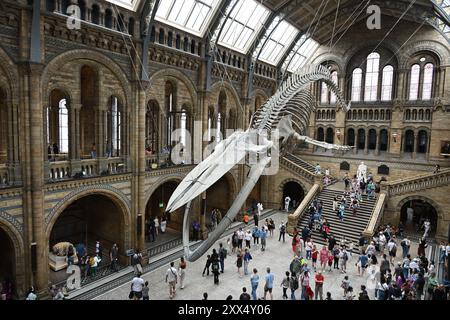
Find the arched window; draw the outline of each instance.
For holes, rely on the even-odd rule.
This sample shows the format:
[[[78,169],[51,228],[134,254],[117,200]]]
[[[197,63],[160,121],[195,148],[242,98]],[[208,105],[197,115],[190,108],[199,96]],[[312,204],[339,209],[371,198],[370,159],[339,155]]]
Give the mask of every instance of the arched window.
[[[183,43],[183,50],[187,52],[188,51],[189,43],[189,39],[186,37],[185,36]]]
[[[348,130],[347,139],[347,145],[350,146],[355,146],[355,130],[351,128]]]
[[[385,119],[385,111],[383,110],[381,110],[380,115],[380,120],[384,121]]]
[[[121,148],[121,128],[122,124],[121,118],[121,114],[117,97],[112,96],[110,102],[110,106],[108,112],[108,124],[107,128],[108,130],[107,135],[108,139],[106,148],[106,152],[110,155],[114,157],[119,157]]]
[[[420,67],[418,64],[416,64],[411,67],[410,81],[409,100],[417,100],[418,98],[419,87],[420,75]]]
[[[418,115],[418,119],[422,121],[424,120],[424,110],[422,109],[420,109]]]
[[[355,110],[353,110],[352,115],[352,120],[357,120],[357,111]]]
[[[362,77],[362,69],[358,68],[353,71],[352,78],[352,85],[351,100],[357,102],[361,100]]]
[[[364,129],[359,129],[358,132],[358,137],[357,148],[363,150],[365,149],[366,140],[366,136],[365,131]]]
[[[386,129],[382,129],[380,132],[379,145],[379,150],[382,151],[387,151],[388,147],[388,132]]]
[[[366,110],[364,110],[363,115],[363,119],[366,120],[368,119],[368,111]]]
[[[55,4],[55,0],[46,0],[46,10],[49,12],[54,12],[56,8]]]
[[[174,46],[173,45],[173,34],[170,30],[170,32],[168,32],[167,45],[170,47]]]
[[[333,71],[331,74],[332,80],[337,86],[338,84],[338,75],[337,71]],[[330,104],[335,104],[336,102],[336,96],[334,92],[330,92]]]
[[[407,130],[405,133],[404,148],[404,152],[410,153],[414,151],[414,132],[411,130]]]
[[[374,150],[376,149],[377,141],[377,136],[376,131],[375,129],[371,129],[369,130],[368,145],[368,149],[370,150]]]
[[[417,152],[420,153],[427,153],[428,140],[428,136],[427,131],[423,130],[420,130],[418,134],[418,139]]]
[[[409,121],[410,119],[411,121],[411,111],[409,108],[407,111],[406,109],[405,116],[405,120]]]
[[[113,23],[113,19],[112,12],[110,9],[106,9],[105,12],[105,27],[110,28],[112,28]]]
[[[352,112],[350,111],[348,111],[346,115],[346,119],[349,120],[351,120]]]
[[[176,36],[176,43],[175,45],[176,49],[181,49],[181,37],[178,33]]]
[[[333,144],[334,142],[334,130],[332,128],[328,128],[326,132],[326,142],[329,143]]]
[[[425,113],[425,120],[429,120],[427,121],[431,120],[431,112],[430,110],[426,110]]]
[[[159,107],[158,103],[154,100],[153,100],[148,103],[146,113],[146,151],[152,153],[159,153]]]
[[[128,23],[128,33],[133,36],[134,36],[135,20],[133,17],[130,17]]]
[[[373,120],[373,111],[371,110],[369,110],[369,120]]]
[[[388,110],[386,112],[386,120],[391,120],[391,112],[392,111]]]
[[[125,32],[126,30],[126,24],[124,18],[125,17],[121,14],[119,14],[117,18],[117,30],[120,32]]]
[[[221,135],[222,129],[222,114],[219,112],[217,116],[216,122],[217,120],[216,127],[216,139],[217,143],[221,141],[222,139]]]
[[[365,94],[364,101],[376,101],[377,99],[378,85],[379,71],[380,55],[375,52],[369,55],[367,59],[366,75],[365,84]]]
[[[325,82],[321,82],[321,98],[320,100],[322,104],[328,104],[328,87],[326,83]]]
[[[374,120],[377,120],[375,121],[379,120],[379,111],[377,110],[375,110],[374,115]]]
[[[68,153],[69,149],[69,127],[68,114],[67,103],[66,99],[62,99],[59,103],[59,110],[58,114],[59,126],[59,149],[60,153]]]
[[[94,4],[92,7],[91,17],[92,23],[97,24],[98,26],[99,22],[99,6]]]
[[[171,147],[172,145],[172,134],[175,128],[174,114],[175,110],[175,96],[176,90],[173,85],[170,81],[167,81],[165,85],[165,109],[167,117],[166,136],[166,146]]]
[[[318,127],[317,136],[317,140],[320,141],[324,141],[325,139],[324,129],[320,127],[319,129]]]
[[[417,118],[418,114],[416,109],[414,109],[412,113],[412,119],[413,121],[417,121],[418,119]]]
[[[424,66],[424,68],[423,87],[422,92],[422,100],[430,100],[432,96],[433,75],[434,71],[434,67],[432,63],[429,63]]]
[[[160,28],[159,33],[159,44],[164,44],[165,37],[165,33],[164,29]]]
[[[326,113],[326,120],[331,120],[331,115],[330,110],[327,110]]]
[[[78,3],[78,5],[80,9],[80,19],[84,21],[86,20],[86,4],[84,0],[79,0]]]
[[[181,131],[180,138],[180,142],[185,148],[187,145],[187,139],[186,141],[187,135],[187,127],[188,115],[187,110],[183,108],[181,113],[180,122],[180,127]]]
[[[384,101],[388,101],[392,100],[393,77],[393,73],[394,69],[390,64],[383,69],[382,89],[381,96],[381,100]]]

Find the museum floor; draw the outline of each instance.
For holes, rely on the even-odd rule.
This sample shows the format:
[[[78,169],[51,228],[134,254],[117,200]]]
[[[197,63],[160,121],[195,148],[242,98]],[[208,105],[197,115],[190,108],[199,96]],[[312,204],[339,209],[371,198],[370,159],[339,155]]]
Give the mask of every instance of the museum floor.
[[[251,292],[250,275],[240,278],[235,264],[237,258],[229,255],[225,262],[225,273],[220,275],[220,286],[213,285],[213,275],[202,277],[202,272],[207,255],[195,262],[188,264],[184,290],[177,289],[176,300],[201,300],[204,292],[208,293],[210,300],[224,300],[228,295],[232,295],[233,299],[237,299],[241,293],[244,286]],[[291,248],[291,237],[287,236],[285,243],[278,241],[278,230],[276,230],[273,238],[268,238],[266,252],[252,248],[251,253],[254,259],[250,262],[249,269],[257,268],[261,279],[264,277],[266,267],[270,267],[275,275],[274,292],[274,299],[282,299],[282,290],[280,285],[285,272],[289,270],[289,265],[293,256]],[[164,266],[143,276],[144,280],[149,282],[151,300],[169,300],[168,287],[165,281],[165,276],[168,266]],[[340,271],[336,270],[331,272],[325,271],[324,294],[328,291],[332,293],[332,297],[336,300],[342,300],[343,292],[339,285],[345,276]],[[368,276],[361,277],[357,276],[357,269],[355,265],[357,259],[354,254],[347,264],[347,273],[356,295],[360,292],[360,286],[364,284],[370,287],[370,281],[368,284]],[[96,300],[127,300],[131,284],[127,283],[97,297]],[[281,221],[287,221],[287,213],[277,212],[272,217],[278,227]],[[263,296],[264,280],[260,280],[258,291],[258,298]],[[412,254],[417,253],[417,245],[413,243],[411,249]],[[374,300],[374,289],[368,291],[370,298]],[[217,242],[214,248],[218,248],[218,242],[226,242],[226,237]],[[297,299],[302,294],[298,289],[296,293]],[[396,262],[402,258],[399,251]],[[176,265],[180,261],[175,261]]]

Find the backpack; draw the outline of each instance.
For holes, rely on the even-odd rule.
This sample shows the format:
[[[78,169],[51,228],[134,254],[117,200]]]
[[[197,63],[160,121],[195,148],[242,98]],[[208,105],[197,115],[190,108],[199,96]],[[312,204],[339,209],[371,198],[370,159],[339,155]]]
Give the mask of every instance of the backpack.
[[[280,229],[280,232],[284,233],[286,230],[286,226],[283,224]]]
[[[293,277],[293,289],[296,290],[299,288],[299,283],[297,277]]]
[[[212,271],[214,272],[219,271],[219,264],[216,262],[215,261],[212,265]]]
[[[345,252],[343,255],[344,262],[345,261],[349,260],[348,259],[348,254]]]
[[[219,254],[221,258],[226,259],[227,257],[227,249],[223,248],[219,251]]]

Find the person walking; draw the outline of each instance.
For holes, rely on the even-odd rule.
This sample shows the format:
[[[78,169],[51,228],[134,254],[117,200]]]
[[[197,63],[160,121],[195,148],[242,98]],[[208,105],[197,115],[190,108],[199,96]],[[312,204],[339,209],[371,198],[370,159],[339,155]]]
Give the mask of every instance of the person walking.
[[[301,299],[303,300],[307,300],[308,298],[308,289],[310,286],[310,275],[308,271],[306,269],[301,276],[300,278],[300,282],[302,287]]]
[[[333,269],[338,269],[339,271],[339,262],[340,250],[337,245],[333,248],[332,252],[334,261]]]
[[[117,244],[114,243],[110,251],[110,254],[111,268],[113,271],[118,272],[118,248]]]
[[[317,249],[316,245],[313,245],[313,249],[311,253],[312,262],[312,266],[314,269],[315,272],[317,269],[317,261],[319,253],[319,251]]]
[[[348,258],[349,260],[349,255],[345,248],[344,248],[340,251],[339,256],[339,260],[340,268],[342,273],[346,273],[346,269]]]
[[[258,227],[256,226],[255,226],[252,231],[253,243],[254,247],[257,249],[259,246],[260,232]]]
[[[266,247],[267,232],[264,226],[262,226],[260,230],[261,249],[263,251],[265,251]]]
[[[133,279],[131,283],[131,292],[130,297],[134,300],[140,300],[143,296],[142,292],[145,285],[145,283],[143,279],[142,280],[141,275],[139,272]]]
[[[220,243],[219,246],[219,250],[218,252],[220,265],[221,271],[219,272],[224,273],[224,262],[228,254],[226,249],[224,248],[222,243]]]
[[[365,255],[363,251],[362,251],[360,255],[356,264],[355,264],[358,268],[358,274],[359,276],[363,276],[368,266],[369,259],[368,259],[367,255]]]
[[[139,273],[143,274],[142,273],[142,254],[138,251],[140,250],[136,250],[136,251],[132,257],[132,264],[134,271],[135,275],[137,275]]]
[[[259,220],[261,216],[263,209],[264,211],[262,203],[258,203],[257,206],[257,215],[256,213],[254,219],[255,227],[258,227],[259,223]]]
[[[283,279],[280,285],[282,287],[283,293],[283,299],[286,300],[288,299],[287,292],[290,286],[290,272],[288,271],[286,271],[286,275]]]
[[[217,253],[215,256],[214,253],[211,257],[211,266],[212,272],[214,276],[214,283],[215,285],[219,285],[219,282],[220,268],[218,256]],[[212,250],[215,251],[215,250],[216,249]]]
[[[320,251],[320,263],[322,271],[323,272],[326,268],[326,267],[328,261],[328,257],[329,253],[327,247],[324,245]]]
[[[286,198],[285,196],[284,204],[285,212],[289,212],[289,207],[291,200],[291,199],[288,195]]]
[[[236,251],[239,245],[238,234],[238,233],[239,232],[235,231],[232,236],[231,243],[232,241],[232,249],[231,251],[233,254],[237,252]]]
[[[171,261],[170,266],[166,273],[166,277],[165,282],[169,284],[169,298],[172,299],[175,297],[176,293],[176,286],[178,278],[178,276],[176,268],[174,266],[174,262],[172,262]]]
[[[264,299],[265,301],[268,293],[270,297],[270,300],[273,300],[273,294],[272,292],[273,290],[274,276],[269,267],[266,270],[267,273],[265,277],[264,295]]]
[[[344,296],[343,294],[344,298],[345,298],[350,287],[350,284],[349,277],[346,275],[342,281],[341,283],[341,287],[344,291]]]
[[[245,237],[245,233],[242,229],[241,227],[237,232],[238,245],[238,249],[242,250],[243,248],[243,242]]]
[[[318,271],[316,275],[315,276],[315,300],[317,300],[319,296],[321,301],[322,299],[323,301],[323,292],[324,276],[323,276],[321,271]]]
[[[251,245],[252,235],[251,231],[248,229],[245,234],[245,238],[246,248],[251,249]]]
[[[209,255],[207,255],[207,259],[205,265],[205,266],[202,273],[202,278],[205,274],[205,272],[207,272],[207,276],[209,276],[210,270],[211,260],[211,256]]]
[[[144,286],[142,290],[142,297],[144,301],[148,301],[149,299],[149,290],[150,288],[148,287],[149,283],[150,282],[146,281]]]
[[[186,271],[187,264],[184,258],[185,257],[181,257],[181,259],[179,265],[178,273],[180,281],[180,289],[184,289],[184,283]]]
[[[307,238],[306,242],[305,243],[306,259],[309,260],[312,258],[311,254],[314,246],[312,241],[311,238]]]
[[[284,222],[281,222],[280,226],[279,227],[279,240],[277,241],[281,241],[282,238],[283,240],[283,244],[285,241],[286,226]]]
[[[249,274],[248,269],[249,263],[251,259],[252,261],[252,255],[250,253],[249,249],[245,249],[245,252],[243,257],[244,265],[244,275],[248,275]]]
[[[299,287],[299,283],[297,275],[293,272],[290,277],[289,287],[291,291],[291,300],[296,300],[295,292]]]
[[[243,261],[243,256],[244,256],[241,250],[239,250],[237,254],[236,267],[237,265],[237,273],[238,273],[240,278],[242,278],[241,267],[242,269]]]
[[[402,258],[405,259],[408,254],[409,254],[411,242],[406,235],[403,240],[402,240],[400,244],[401,244],[402,250]]]
[[[257,297],[257,290],[259,283],[260,278],[258,274],[257,274],[258,272],[256,268],[254,268],[253,271],[253,273],[250,279],[252,289],[252,293],[251,293],[253,300],[258,300]]]

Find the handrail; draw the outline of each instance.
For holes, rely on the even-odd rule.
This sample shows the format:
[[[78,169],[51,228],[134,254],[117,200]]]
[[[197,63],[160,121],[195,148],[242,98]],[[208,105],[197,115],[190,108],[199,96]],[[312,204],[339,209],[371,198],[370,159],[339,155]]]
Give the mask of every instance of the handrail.
[[[447,168],[438,173],[430,173],[423,175],[408,178],[395,181],[388,183],[385,182],[380,185],[383,191],[387,192],[389,196],[393,196],[403,194],[409,192],[413,192],[426,189],[433,188],[441,186],[447,186],[450,181],[450,168]]]
[[[299,174],[307,179],[312,183],[314,182],[315,176],[313,173],[300,166],[294,162],[288,159],[284,158],[281,159],[281,164],[285,166],[288,169],[294,172],[295,173]]]
[[[375,233],[376,229],[378,226],[382,217],[383,217],[385,206],[386,200],[387,202],[387,197],[386,193],[380,193],[375,207],[372,213],[371,218],[368,223],[365,230],[363,231],[363,235],[366,237],[372,237]]]
[[[298,222],[306,211],[309,206],[316,197],[317,195],[321,190],[321,186],[317,183],[315,183],[309,191],[298,207],[293,214],[289,215],[288,217],[288,221],[287,232],[292,235],[294,232],[294,230],[297,226]]]

